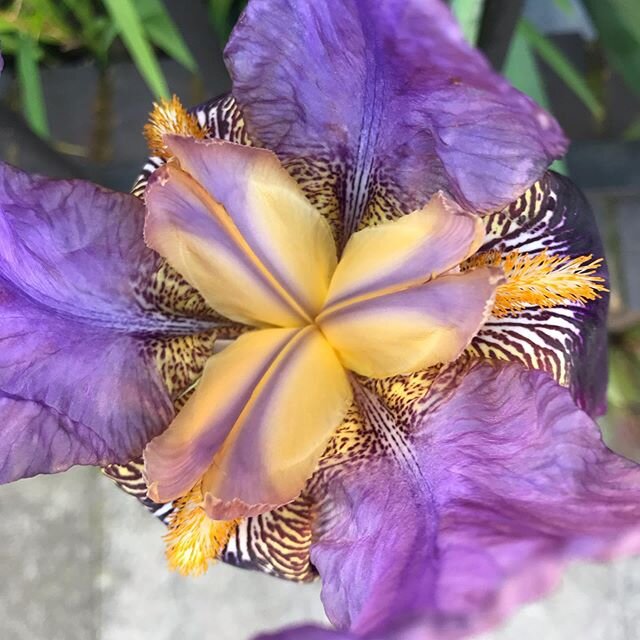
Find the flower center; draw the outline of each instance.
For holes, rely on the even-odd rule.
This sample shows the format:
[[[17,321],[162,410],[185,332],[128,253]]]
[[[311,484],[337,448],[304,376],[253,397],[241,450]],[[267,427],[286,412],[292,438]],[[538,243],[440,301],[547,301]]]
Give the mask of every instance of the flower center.
[[[144,455],[149,497],[156,502],[178,501],[168,540],[169,560],[179,571],[197,573],[219,554],[239,518],[254,516],[293,501],[303,489],[352,403],[351,373],[378,379],[415,373],[457,359],[491,315],[514,314],[529,306],[552,306],[591,300],[604,290],[603,279],[595,274],[601,263],[588,256],[572,259],[550,255],[477,253],[486,238],[483,219],[464,210],[440,192],[421,209],[351,235],[338,262],[332,230],[272,152],[191,135],[196,122],[175,101],[156,107],[148,134],[156,152],[171,160],[153,175],[145,193],[147,212],[145,238],[200,294],[210,307],[246,330],[236,341],[209,359],[196,389],[167,430],[148,445]]]

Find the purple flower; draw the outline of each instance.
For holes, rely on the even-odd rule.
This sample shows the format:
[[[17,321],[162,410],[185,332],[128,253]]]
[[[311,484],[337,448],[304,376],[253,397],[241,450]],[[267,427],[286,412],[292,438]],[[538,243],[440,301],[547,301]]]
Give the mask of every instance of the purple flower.
[[[142,201],[79,182],[57,182],[28,176],[5,165],[0,170],[0,434],[0,481],[63,470],[74,464],[107,465],[106,472],[170,522],[169,553],[177,567],[201,569],[211,557],[301,582],[321,576],[325,609],[338,632],[308,628],[286,631],[279,637],[460,638],[493,625],[517,606],[548,591],[572,558],[605,559],[640,549],[640,469],[606,449],[593,418],[605,410],[607,277],[599,236],[587,204],[569,180],[544,170],[566,149],[565,139],[554,119],[492,72],[482,57],[465,44],[447,9],[438,0],[251,0],[226,50],[234,91],[187,116],[174,103],[156,110],[156,165],[170,161],[151,176]],[[150,497],[168,505],[152,504],[142,486],[140,457],[144,448]],[[347,301],[352,315],[335,313],[331,324],[322,313]],[[413,226],[425,210],[434,224]],[[473,279],[477,286],[465,289],[448,286]],[[395,302],[376,306],[380,290]],[[428,325],[435,339],[415,331]],[[133,192],[142,194],[146,174]]]

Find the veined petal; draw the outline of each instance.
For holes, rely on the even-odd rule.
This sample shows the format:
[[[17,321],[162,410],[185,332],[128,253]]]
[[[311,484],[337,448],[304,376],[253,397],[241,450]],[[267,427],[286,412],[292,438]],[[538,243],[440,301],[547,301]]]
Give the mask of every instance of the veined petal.
[[[321,505],[316,521],[311,557],[323,581],[323,601],[330,620],[341,630],[335,637],[351,632],[355,637],[455,640],[486,630],[508,615],[516,606],[539,597],[557,584],[567,563],[578,558],[603,560],[640,551],[640,467],[610,452],[602,443],[597,425],[574,404],[569,392],[555,383],[546,373],[528,371],[518,365],[484,365],[474,368],[457,386],[449,401],[439,404],[407,438],[394,438],[392,450],[372,448],[364,466],[352,457],[344,467],[328,466],[314,480],[315,494]],[[395,424],[399,418],[388,407],[376,407],[371,422]]]
[[[420,208],[437,190],[443,190],[471,210],[489,211],[504,207],[538,179],[551,160],[565,152],[567,142],[554,119],[492,71],[486,60],[465,41],[448,9],[438,0],[299,0],[253,0],[236,27],[225,52],[233,84],[233,94],[242,109],[251,140],[276,152],[316,205],[337,223],[344,241],[364,222],[396,216]]]
[[[154,274],[158,273],[160,258],[145,246],[142,235],[144,208],[133,196],[109,192],[87,182],[46,180],[3,165],[0,169],[0,392],[0,483],[24,476],[61,471],[74,464],[102,464],[125,461],[140,454],[147,441],[165,428],[174,411],[155,362],[154,339],[164,336],[178,336],[212,328],[214,324],[174,312],[153,296]]]
[[[317,579],[317,572],[309,560],[309,551],[312,539],[312,524],[315,512],[315,504],[303,493],[292,502],[271,511],[241,520],[220,556],[222,561],[236,566],[258,570],[283,579],[299,582],[309,582]]]
[[[404,288],[421,284],[454,267],[478,249],[484,237],[484,225],[478,217],[464,212],[455,203],[439,193],[423,208],[399,219],[364,229],[351,236],[332,278],[325,308],[344,302],[348,298],[371,295],[378,291],[394,288]]]
[[[346,410],[351,398],[351,389],[346,373],[332,349],[315,327],[301,329],[267,329],[248,333],[210,359],[196,391],[167,431],[150,443],[145,451],[145,465],[150,497],[157,502],[166,502],[186,493],[204,473],[203,489],[207,511],[213,519],[227,519],[256,514],[292,500],[299,494]]]
[[[481,268],[462,274],[445,275],[423,285],[407,289],[376,292],[370,296],[351,299],[330,309],[319,316],[318,323],[346,367],[364,376],[378,378],[413,372],[455,359],[466,347],[485,321],[492,306],[495,289],[501,278],[499,269]]]
[[[214,309],[235,320],[255,325],[299,326],[310,322],[324,300],[336,261],[335,247],[329,226],[270,152],[214,140],[200,141],[168,136],[167,145],[181,165],[168,164],[153,174],[146,192],[148,215],[145,229],[147,241],[199,290]]]

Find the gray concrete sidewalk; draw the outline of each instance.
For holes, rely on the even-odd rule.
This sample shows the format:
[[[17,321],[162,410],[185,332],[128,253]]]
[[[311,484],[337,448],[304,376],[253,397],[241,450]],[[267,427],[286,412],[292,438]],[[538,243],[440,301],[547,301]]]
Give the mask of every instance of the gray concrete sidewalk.
[[[160,640],[214,637],[218,640],[244,640],[259,631],[306,620],[324,620],[319,594],[319,585],[297,585],[220,564],[201,578],[183,578],[167,570],[164,562],[163,527],[131,498],[121,492],[94,469],[76,468],[64,474],[21,481],[0,489],[0,640]]]
[[[256,632],[302,621],[324,621],[318,584],[301,586],[221,565],[200,578],[185,579],[166,570],[163,555],[162,526],[93,469],[77,468],[62,475],[20,481],[0,488],[0,640],[188,640],[205,637],[220,640],[249,640]],[[575,637],[585,640],[637,640],[640,636],[640,559],[603,566],[575,565],[559,590],[544,603],[527,606],[497,632],[483,636],[481,640],[567,640]]]

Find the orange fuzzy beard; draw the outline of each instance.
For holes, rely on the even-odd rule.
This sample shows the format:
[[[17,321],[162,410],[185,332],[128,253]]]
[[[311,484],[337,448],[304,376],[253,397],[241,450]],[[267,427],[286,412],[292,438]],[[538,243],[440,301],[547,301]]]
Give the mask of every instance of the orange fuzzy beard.
[[[545,308],[566,304],[582,304],[600,297],[600,293],[608,291],[604,285],[604,278],[594,275],[602,264],[602,259],[592,260],[592,255],[581,256],[576,258],[554,255],[545,250],[537,254],[527,254],[516,251],[506,254],[493,251],[473,255],[463,266],[464,270],[481,266],[497,266],[503,269],[506,281],[497,288],[495,303],[492,314],[499,317],[534,306]]]
[[[159,103],[155,103],[148,122],[144,127],[143,132],[148,144],[151,153],[166,160],[172,157],[165,144],[163,139],[165,135],[170,134],[180,135],[203,139],[206,133],[199,125],[195,116],[187,112],[175,94],[171,100],[161,99]]]
[[[206,572],[210,561],[216,560],[237,526],[238,520],[226,521],[217,521],[209,518],[202,507],[202,492],[200,486],[196,485],[189,493],[176,501],[175,508],[169,523],[169,531],[164,537],[166,544],[166,555],[169,567],[183,575],[197,576]]]

